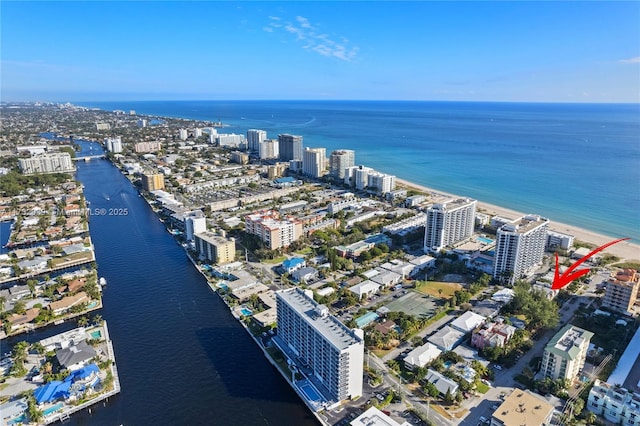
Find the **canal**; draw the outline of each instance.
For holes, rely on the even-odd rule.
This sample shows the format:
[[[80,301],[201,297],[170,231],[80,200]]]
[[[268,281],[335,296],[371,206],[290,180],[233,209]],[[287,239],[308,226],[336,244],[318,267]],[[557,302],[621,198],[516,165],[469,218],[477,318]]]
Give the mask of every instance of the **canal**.
[[[121,394],[84,412],[72,415],[70,424],[82,425],[317,425],[316,420],[229,312],[226,306],[209,288],[204,279],[189,261],[183,249],[173,238],[129,181],[108,160],[95,160],[77,163],[77,178],[85,186],[85,194],[92,210],[105,209],[107,214],[90,216],[90,232],[95,246],[99,275],[108,280],[103,295],[104,308],[99,312],[107,321],[114,346],[122,390]],[[100,148],[97,144],[80,141],[84,153],[95,155]],[[54,334],[54,330],[50,328],[27,335],[31,341]],[[71,327],[66,323],[55,332]]]

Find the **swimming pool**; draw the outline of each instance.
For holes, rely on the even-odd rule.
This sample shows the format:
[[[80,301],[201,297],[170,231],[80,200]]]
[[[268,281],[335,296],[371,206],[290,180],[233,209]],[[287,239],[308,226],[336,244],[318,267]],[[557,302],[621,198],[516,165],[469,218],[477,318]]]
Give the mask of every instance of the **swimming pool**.
[[[91,309],[95,307],[98,303],[95,301],[91,302],[87,307],[87,309]]]
[[[252,313],[252,311],[250,309],[246,308],[241,308],[240,312],[241,312],[242,315],[247,316],[251,315]]]
[[[94,339],[101,339],[102,337],[101,332],[100,330],[96,330],[92,332],[91,331],[90,336]]]
[[[7,422],[7,425],[13,425],[15,424],[22,423],[26,420],[26,416],[27,415],[23,414],[22,415],[12,420]]]
[[[306,382],[298,386],[305,396],[307,400],[312,401],[320,401],[322,398],[319,394],[313,387],[310,383]]]
[[[43,411],[43,415],[46,416],[50,414],[63,408],[64,404],[61,402],[60,402],[55,405],[44,410]]]
[[[356,323],[359,328],[361,328],[365,326],[378,319],[379,317],[377,313],[373,312],[369,312],[356,319]]]
[[[494,243],[494,240],[484,237],[477,237],[477,240],[481,242],[486,244],[490,244]]]

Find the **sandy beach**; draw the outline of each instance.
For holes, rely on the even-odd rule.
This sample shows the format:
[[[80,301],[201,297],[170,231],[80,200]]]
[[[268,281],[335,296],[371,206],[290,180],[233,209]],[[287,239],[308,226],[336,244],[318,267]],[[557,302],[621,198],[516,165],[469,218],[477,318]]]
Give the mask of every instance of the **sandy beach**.
[[[578,240],[594,244],[600,246],[617,239],[616,238],[600,234],[571,225],[552,221],[550,221],[550,229],[555,231],[572,235]],[[627,241],[623,241],[612,246],[606,249],[605,252],[615,255],[623,260],[640,262],[640,245],[631,243]],[[506,208],[486,203],[478,200],[477,206],[478,212],[515,219],[525,214],[537,214],[534,212],[519,212]],[[397,183],[404,187],[413,188],[417,190],[431,195],[430,200],[434,202],[442,202],[451,198],[460,198],[460,196],[448,193],[416,184],[402,179],[396,178]]]

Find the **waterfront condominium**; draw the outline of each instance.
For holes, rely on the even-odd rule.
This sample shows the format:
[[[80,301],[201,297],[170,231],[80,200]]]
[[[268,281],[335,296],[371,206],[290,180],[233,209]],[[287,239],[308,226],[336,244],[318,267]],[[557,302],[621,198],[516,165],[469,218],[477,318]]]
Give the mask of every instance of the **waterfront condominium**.
[[[346,150],[338,150],[332,151],[329,161],[329,165],[330,175],[344,181],[345,175],[345,171],[346,169],[355,165],[355,151],[351,150]]]
[[[634,315],[634,305],[637,299],[638,294],[640,290],[640,275],[635,269],[623,269],[616,274],[615,278],[610,278],[606,284],[606,291],[602,301],[602,306],[622,313],[628,315]]]
[[[65,153],[53,153],[36,155],[29,158],[22,158],[18,160],[20,170],[23,174],[46,173],[63,173],[74,172],[75,168],[69,153],[63,152]]]
[[[245,232],[258,236],[270,250],[275,250],[280,248],[287,247],[303,235],[303,226],[302,222],[291,218],[282,218],[278,212],[272,211],[261,211],[245,216]]]
[[[446,247],[451,246],[472,236],[474,228],[476,207],[477,201],[466,198],[462,198],[439,204],[435,204],[427,209],[427,218],[425,227],[424,246],[424,251],[438,251]]]
[[[368,184],[368,177],[369,173],[375,173],[374,169],[361,165],[359,166],[348,167],[345,171],[344,183],[350,186],[354,186],[357,190],[363,190]]]
[[[194,234],[195,246],[197,252],[201,258],[217,264],[223,264],[235,261],[235,241],[232,237],[228,239],[223,236],[218,235],[208,231],[204,231],[196,234]]]
[[[267,132],[263,130],[253,129],[249,129],[247,132],[247,148],[252,151],[258,151],[260,143],[265,141],[267,138]]]
[[[396,185],[396,176],[382,173],[378,172],[369,173],[367,177],[368,182],[367,187],[372,190],[375,189],[378,193],[383,194],[389,193],[395,189]]]
[[[310,177],[316,178],[320,178],[324,175],[326,168],[326,148],[306,148],[303,152],[303,174]]]
[[[146,174],[142,176],[142,185],[143,189],[149,192],[157,190],[165,190],[164,174]]]
[[[326,306],[317,304],[313,299],[313,293],[309,290],[293,288],[276,292],[277,306],[277,321],[278,327],[277,336],[274,340],[293,361],[299,362],[311,371],[307,376],[321,390],[323,394],[336,402],[362,395],[363,383],[364,342],[362,329],[351,330],[330,314]]]
[[[302,136],[298,136],[287,134],[279,134],[278,137],[280,161],[303,160],[303,140]]]
[[[123,149],[122,141],[120,137],[116,137],[112,138],[105,138],[104,142],[105,148],[106,148],[108,152],[116,153],[120,153],[124,150]]]
[[[576,379],[585,362],[586,356],[590,341],[594,334],[591,332],[567,323],[561,330],[556,333],[546,346],[543,355],[541,366],[541,371],[544,377],[548,377],[554,380],[559,379],[565,379],[571,382]]]
[[[493,278],[513,284],[516,280],[526,276],[537,266],[542,262],[547,238],[547,233],[549,220],[536,215],[527,215],[517,220],[498,227],[493,270]]]

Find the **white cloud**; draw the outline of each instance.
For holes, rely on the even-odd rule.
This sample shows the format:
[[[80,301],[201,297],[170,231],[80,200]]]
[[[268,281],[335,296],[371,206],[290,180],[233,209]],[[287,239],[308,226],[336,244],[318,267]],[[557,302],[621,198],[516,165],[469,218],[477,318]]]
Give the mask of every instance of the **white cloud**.
[[[295,35],[297,41],[303,41],[302,48],[314,51],[323,56],[336,58],[345,61],[351,61],[356,57],[359,50],[358,46],[353,46],[346,37],[342,36],[333,37],[328,34],[319,32],[317,28],[306,18],[301,16],[296,16],[294,22],[284,21],[279,17],[269,16],[270,22],[262,29],[266,32],[272,33],[281,29],[290,34]]]
[[[635,57],[631,58],[618,60],[619,63],[625,64],[629,64],[640,63],[640,57]]]

